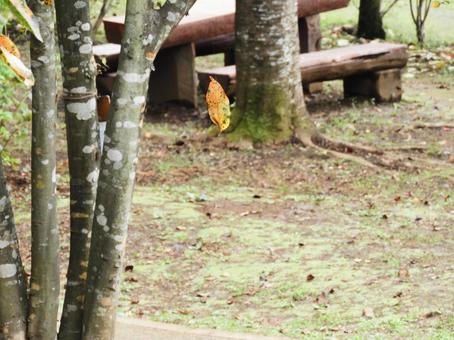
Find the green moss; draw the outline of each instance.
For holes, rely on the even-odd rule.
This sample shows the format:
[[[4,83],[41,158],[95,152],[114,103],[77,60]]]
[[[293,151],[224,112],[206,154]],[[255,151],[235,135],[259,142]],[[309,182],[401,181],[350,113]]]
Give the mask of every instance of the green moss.
[[[277,142],[287,140],[293,135],[292,120],[294,114],[292,104],[287,92],[279,85],[256,85],[248,88],[246,107],[237,106],[233,111],[232,116],[232,131],[229,135],[229,140],[236,141],[246,139],[261,143],[272,142]]]

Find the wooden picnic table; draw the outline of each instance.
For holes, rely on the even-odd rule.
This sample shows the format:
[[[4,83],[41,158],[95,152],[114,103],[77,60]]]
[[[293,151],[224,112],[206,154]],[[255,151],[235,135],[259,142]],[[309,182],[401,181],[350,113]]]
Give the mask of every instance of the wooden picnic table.
[[[234,65],[235,0],[197,0],[189,12],[172,32],[165,42],[155,61],[156,71],[152,73],[150,81],[150,97],[153,102],[161,102],[171,100],[182,100],[197,106],[197,75],[195,69],[195,56],[225,53],[225,65]],[[350,0],[298,0],[298,9],[301,53],[319,50],[321,36],[319,24],[319,13],[346,7]],[[124,16],[104,18],[104,24],[107,40],[110,44],[120,44],[124,30]],[[105,48],[112,50],[112,45]],[[119,54],[119,47],[116,48]]]

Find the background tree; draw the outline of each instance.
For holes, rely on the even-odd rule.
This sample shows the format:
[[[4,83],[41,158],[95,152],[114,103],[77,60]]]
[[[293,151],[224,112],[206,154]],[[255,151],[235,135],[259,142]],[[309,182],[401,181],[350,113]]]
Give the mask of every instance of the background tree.
[[[357,34],[358,37],[362,37],[368,39],[385,39],[386,35],[383,27],[383,23],[381,9],[381,0],[360,0],[359,15]]]
[[[233,140],[248,140],[254,142],[280,142],[289,141],[294,138],[308,147],[320,149],[334,156],[355,161],[365,165],[375,167],[374,162],[381,163],[374,155],[383,153],[378,150],[331,140],[321,134],[309,116],[305,106],[299,62],[299,46],[297,8],[297,0],[236,0],[236,26],[235,55],[237,62],[237,102],[232,114],[232,125],[229,138]]]
[[[428,0],[410,0],[410,7],[412,19],[415,25],[416,29],[416,34],[418,43],[422,46],[425,42],[425,24],[428,17],[430,11],[432,7],[438,8],[442,4],[449,3],[449,0],[436,1]]]

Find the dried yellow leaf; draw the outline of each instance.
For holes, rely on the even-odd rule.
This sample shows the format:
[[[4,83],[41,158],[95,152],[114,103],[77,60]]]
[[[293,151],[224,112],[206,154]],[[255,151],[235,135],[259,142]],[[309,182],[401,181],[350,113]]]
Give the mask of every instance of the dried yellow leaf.
[[[220,132],[224,131],[229,127],[230,123],[230,118],[231,114],[230,107],[230,103],[229,99],[221,85],[214,78],[210,76],[210,81],[207,92],[206,97],[208,107],[208,111],[210,118],[214,124],[218,126]]]
[[[6,63],[15,74],[20,79],[28,86],[32,86],[34,83],[34,78],[32,73],[30,69],[26,67],[20,59],[10,52],[4,47],[0,45],[0,60]]]
[[[11,39],[7,36],[0,34],[0,46],[7,50],[7,51],[13,55],[18,58],[20,58],[20,53],[17,47]]]

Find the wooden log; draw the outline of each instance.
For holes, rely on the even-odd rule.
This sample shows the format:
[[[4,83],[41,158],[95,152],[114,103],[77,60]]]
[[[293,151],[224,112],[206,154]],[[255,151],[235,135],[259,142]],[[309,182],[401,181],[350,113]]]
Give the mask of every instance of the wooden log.
[[[344,92],[345,96],[362,96],[375,98],[379,102],[396,102],[401,100],[402,94],[401,69],[392,69],[390,70],[380,71],[352,76],[344,79]]]
[[[378,71],[393,69],[402,69],[406,65],[408,58],[406,46],[402,45],[385,43],[369,43],[371,44],[358,45],[335,49],[301,54],[300,59],[300,64],[303,83],[308,83],[346,78],[357,75],[374,73]],[[231,89],[231,95],[234,91],[233,85],[236,80],[236,70],[235,66],[227,66],[209,71],[199,73],[200,87],[205,92],[207,88],[209,76],[212,76],[220,82],[224,89]]]
[[[163,48],[181,45],[193,42],[198,42],[204,40],[234,33],[235,9],[235,0],[198,0],[189,13],[173,31],[165,42]],[[298,13],[299,17],[304,17],[318,14],[323,12],[342,8],[347,6],[350,0],[298,0]],[[121,39],[124,29],[124,16],[104,18],[104,24],[107,41],[113,43],[121,43]]]
[[[196,50],[196,56],[203,56],[215,54],[220,53],[225,53],[234,50],[235,42],[234,34],[233,33],[225,35],[209,39],[206,39],[199,41],[195,44]]]
[[[158,54],[155,61],[155,71],[151,73],[148,98],[151,103],[162,103],[168,101],[176,101],[197,107],[197,89],[198,83],[195,68],[195,49],[194,44],[186,44],[188,45],[179,46],[162,50]]]

